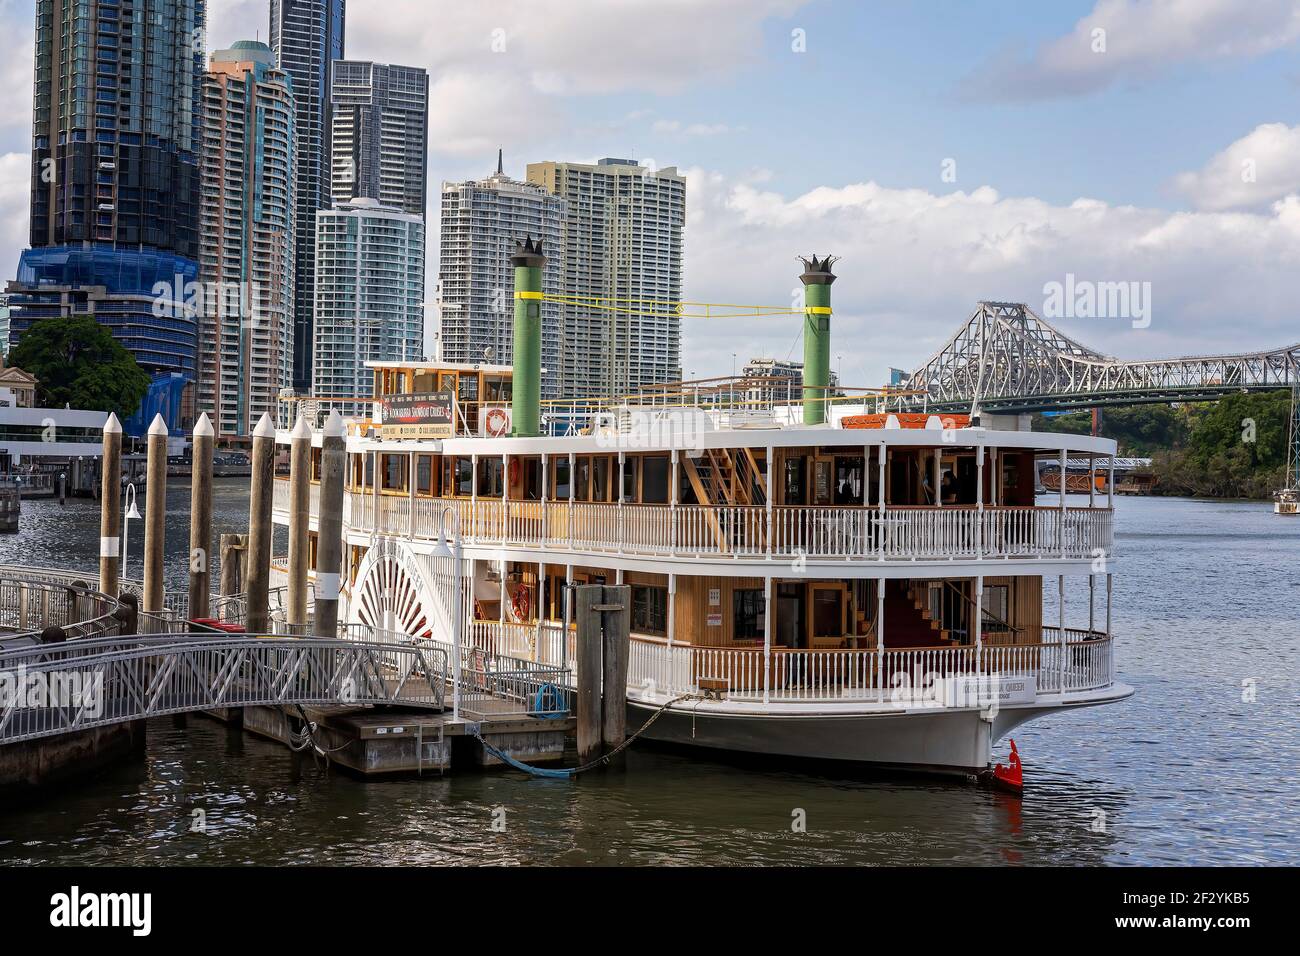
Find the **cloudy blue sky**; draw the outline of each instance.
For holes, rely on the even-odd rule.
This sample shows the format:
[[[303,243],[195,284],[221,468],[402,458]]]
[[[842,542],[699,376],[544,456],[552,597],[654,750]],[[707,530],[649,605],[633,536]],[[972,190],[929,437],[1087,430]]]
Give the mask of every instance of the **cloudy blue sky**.
[[[427,67],[432,79],[430,178],[435,182],[486,175],[503,145],[508,172],[522,177],[527,161],[633,156],[688,173],[687,297],[700,301],[788,303],[803,252],[840,254],[833,351],[849,384],[878,384],[889,366],[916,367],[984,299],[1014,299],[1041,310],[1045,283],[1065,280],[1151,282],[1152,316],[1146,329],[1121,319],[1061,319],[1062,329],[1111,354],[1140,357],[1274,347],[1300,338],[1300,0],[1055,0],[1051,3],[804,0],[387,0],[349,5],[347,55]],[[0,22],[13,47],[0,72],[0,264],[11,271],[27,233],[32,0],[0,0]],[[787,318],[686,326],[684,369],[700,375],[730,371],[733,353],[789,355],[797,346],[797,324]],[[267,0],[210,0],[209,48],[267,33]]]

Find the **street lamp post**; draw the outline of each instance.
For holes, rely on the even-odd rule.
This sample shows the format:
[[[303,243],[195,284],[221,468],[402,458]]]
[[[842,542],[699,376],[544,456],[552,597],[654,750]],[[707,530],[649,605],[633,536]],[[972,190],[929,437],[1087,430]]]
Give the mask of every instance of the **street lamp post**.
[[[460,721],[461,651],[463,622],[462,593],[462,544],[459,529],[459,513],[451,506],[446,506],[442,511],[436,555],[450,557],[453,562],[453,598],[451,605],[453,640],[452,666],[453,676],[453,721]],[[454,520],[454,543],[449,543],[447,533],[449,513]]]
[[[125,498],[122,534],[121,577],[124,582],[127,578],[127,560],[129,556],[128,544],[129,536],[129,521],[133,519],[140,519],[141,515],[136,506],[136,492],[134,483],[128,483]]]

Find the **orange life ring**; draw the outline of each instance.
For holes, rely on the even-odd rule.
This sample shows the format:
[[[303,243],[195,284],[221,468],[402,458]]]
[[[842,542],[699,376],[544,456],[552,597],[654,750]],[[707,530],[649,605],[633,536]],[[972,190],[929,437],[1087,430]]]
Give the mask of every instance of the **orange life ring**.
[[[527,621],[530,609],[530,594],[527,585],[521,585],[515,591],[511,601],[513,610],[517,621],[523,622]]]
[[[509,463],[508,472],[508,481],[509,485],[513,486],[518,484],[520,469],[520,463],[518,458],[512,458]]]

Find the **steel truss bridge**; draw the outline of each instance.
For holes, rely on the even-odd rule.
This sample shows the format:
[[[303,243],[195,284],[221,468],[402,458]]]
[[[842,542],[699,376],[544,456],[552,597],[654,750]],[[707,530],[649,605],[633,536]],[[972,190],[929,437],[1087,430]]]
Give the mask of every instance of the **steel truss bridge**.
[[[46,644],[15,643],[0,647],[0,745],[53,736],[164,715],[212,709],[257,706],[356,704],[443,709],[449,674],[445,649],[414,643],[284,636],[170,634],[153,636],[109,636]]]
[[[912,373],[906,385],[910,393],[894,400],[901,411],[967,412],[976,404],[981,411],[1001,413],[1078,410],[1102,406],[1213,400],[1235,393],[1300,387],[1300,345],[1258,353],[1127,361],[1100,354],[1052,327],[1023,303],[981,302],[972,316],[939,351]]]

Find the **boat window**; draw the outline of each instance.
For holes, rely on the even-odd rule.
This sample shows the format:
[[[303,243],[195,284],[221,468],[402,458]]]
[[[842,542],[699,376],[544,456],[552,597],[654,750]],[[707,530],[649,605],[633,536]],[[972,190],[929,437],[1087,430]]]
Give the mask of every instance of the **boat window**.
[[[764,638],[765,624],[765,605],[763,588],[756,589],[737,589],[733,591],[734,632],[732,637],[736,640],[760,640]]]
[[[433,479],[432,456],[419,454],[416,458],[416,494],[433,495]]]
[[[473,494],[473,471],[471,458],[460,457],[455,459],[455,474],[456,494],[460,496],[469,497]]]
[[[373,488],[374,464],[374,455],[367,454],[363,456],[363,470],[362,485],[366,488]]]
[[[640,458],[629,456],[624,460],[623,485],[623,500],[627,502],[637,502],[637,477]]]
[[[632,607],[630,622],[630,629],[638,633],[663,636],[667,634],[667,587],[634,585],[631,588]]]
[[[570,471],[570,460],[566,456],[555,459],[554,470],[554,488],[553,495],[555,500],[567,500],[571,494]]]
[[[829,638],[842,637],[845,631],[843,592],[839,587],[815,587],[813,589],[813,638]]]
[[[788,505],[803,505],[807,503],[807,493],[805,477],[806,465],[806,458],[802,456],[793,456],[785,458],[784,465],[784,503]]]
[[[610,459],[606,456],[598,456],[593,459],[591,499],[594,501],[604,502],[609,500],[609,471]]]
[[[403,491],[407,490],[407,473],[408,459],[407,455],[389,454],[381,456],[382,489],[387,490],[396,490]]]
[[[668,497],[670,462],[668,456],[649,456],[643,459],[642,468],[642,502],[651,503],[663,504],[668,503]]]
[[[864,458],[855,456],[835,456],[835,482],[834,499],[836,505],[861,505],[863,501],[863,488],[862,479],[864,468]]]
[[[986,585],[983,590],[982,606],[983,610],[983,618],[982,627],[984,631],[1007,631],[1009,627],[1009,585]]]
[[[586,501],[590,500],[590,488],[591,458],[587,456],[577,456],[575,463],[575,500]]]
[[[477,492],[478,496],[498,498],[502,497],[504,489],[503,479],[504,473],[504,462],[499,457],[486,457],[479,460],[478,488]]]
[[[536,458],[522,459],[521,473],[522,477],[522,500],[540,500],[541,494],[541,460]]]

